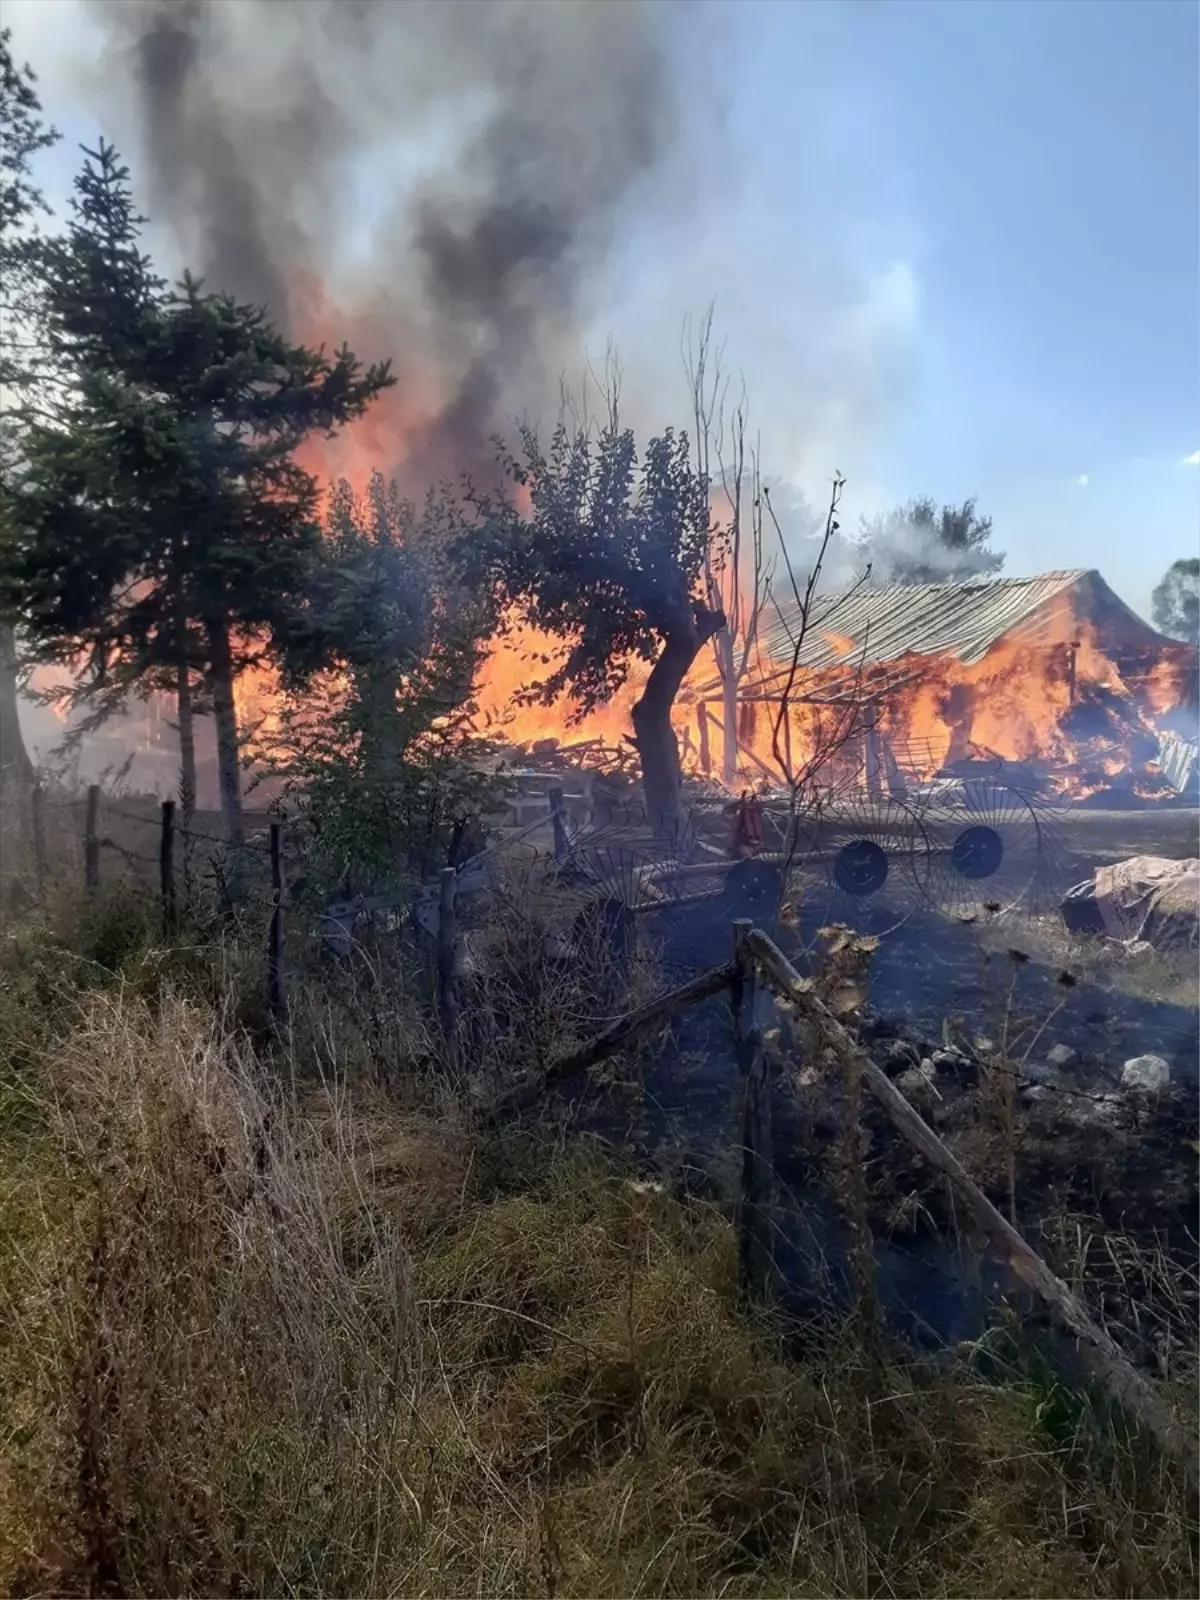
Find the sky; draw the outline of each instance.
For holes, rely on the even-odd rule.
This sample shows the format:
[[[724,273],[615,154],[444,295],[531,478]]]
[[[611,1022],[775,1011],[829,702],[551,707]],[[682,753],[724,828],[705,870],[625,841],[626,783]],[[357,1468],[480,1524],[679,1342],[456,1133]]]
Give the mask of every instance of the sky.
[[[637,416],[669,421],[686,401],[679,345],[683,318],[712,302],[733,379],[744,382],[767,468],[821,503],[834,468],[845,473],[847,520],[926,494],[945,502],[976,496],[1012,574],[1095,566],[1134,608],[1148,615],[1152,587],[1174,559],[1197,554],[1200,461],[1200,9],[1190,0],[712,0],[696,27],[695,106],[670,189],[636,214],[587,297],[587,348],[618,344]],[[98,40],[77,0],[5,0],[15,48],[37,71],[46,112],[66,137],[40,170],[49,197],[60,206],[82,141],[125,136],[97,84]],[[377,192],[388,172],[358,172],[362,194]]]

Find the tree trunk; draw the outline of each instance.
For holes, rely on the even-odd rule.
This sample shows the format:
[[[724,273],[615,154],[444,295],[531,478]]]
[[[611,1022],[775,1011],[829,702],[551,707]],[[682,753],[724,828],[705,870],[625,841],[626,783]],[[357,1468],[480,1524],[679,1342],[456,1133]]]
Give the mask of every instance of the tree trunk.
[[[213,710],[217,745],[219,790],[227,843],[230,851],[229,870],[231,887],[243,878],[243,860],[244,829],[240,780],[240,746],[233,681],[232,655],[227,621],[224,617],[206,619],[205,627],[209,650]]]
[[[18,699],[17,656],[14,628],[10,623],[0,623],[0,790],[10,787],[21,789],[27,788],[33,781],[33,767],[25,746],[19,722]]]
[[[682,821],[681,770],[678,744],[671,721],[671,712],[677,694],[699,650],[725,623],[724,615],[695,604],[685,620],[667,632],[664,647],[652,669],[641,697],[632,710],[634,733],[642,768],[643,789],[649,824],[653,829],[675,835]]]
[[[357,691],[363,715],[363,746],[364,764],[372,775],[386,781],[399,779],[402,765],[399,716],[397,707],[400,675],[398,666],[393,662],[381,662],[358,675]]]
[[[177,712],[181,762],[180,785],[180,802],[184,828],[189,829],[195,814],[197,790],[194,719],[190,675],[186,660],[181,660],[177,670]],[[185,836],[185,852],[188,845]]]
[[[187,610],[182,577],[182,539],[177,533],[172,543],[175,561],[174,602],[175,642],[177,655],[176,688],[181,767],[180,800],[184,831],[185,859],[190,851],[190,831],[196,806],[197,790],[194,721],[188,642]]]
[[[736,783],[738,764],[738,688],[732,639],[728,637],[728,649],[724,648],[725,640],[718,641],[722,656],[722,695],[724,728],[723,741],[722,781],[726,788],[733,789]]]

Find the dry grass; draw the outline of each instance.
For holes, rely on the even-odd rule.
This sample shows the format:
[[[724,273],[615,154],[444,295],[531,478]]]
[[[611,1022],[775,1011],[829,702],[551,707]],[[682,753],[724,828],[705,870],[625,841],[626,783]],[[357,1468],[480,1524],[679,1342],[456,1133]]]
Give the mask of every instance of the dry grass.
[[[604,1160],[565,1156],[532,1141],[484,1141],[453,1119],[402,1112],[395,1085],[348,1088],[362,1040],[340,1037],[342,1010],[328,1012],[321,1080],[261,1063],[218,1005],[117,980],[63,1005],[7,1082],[23,1113],[1,1136],[0,1587],[13,1594],[778,1595],[1174,1595],[1196,1591],[1186,1513],[1168,1471],[1112,1431],[1100,1433],[1084,1404],[1018,1369],[1001,1378],[862,1345],[846,1327],[796,1336],[736,1309],[734,1240],[719,1212],[681,1204]]]
[[[1080,981],[1142,1000],[1159,1001],[1193,1009],[1198,1005],[1196,950],[1129,949],[1118,941],[1098,936],[1073,935],[1066,930],[1059,915],[1027,919],[1020,928],[1018,942],[1027,954],[1046,968],[1067,971]],[[1013,938],[1003,927],[984,925],[979,935],[982,949],[1001,956]]]

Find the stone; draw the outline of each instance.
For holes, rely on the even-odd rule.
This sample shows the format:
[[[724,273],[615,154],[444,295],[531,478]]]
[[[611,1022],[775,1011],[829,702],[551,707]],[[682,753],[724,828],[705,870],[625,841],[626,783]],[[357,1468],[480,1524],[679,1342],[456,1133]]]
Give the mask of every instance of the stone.
[[[1034,1083],[1022,1088],[1021,1097],[1024,1102],[1035,1103],[1047,1100],[1051,1098],[1053,1091],[1045,1085]]]
[[[933,1072],[924,1070],[926,1063],[921,1066],[908,1068],[897,1077],[896,1084],[909,1100],[920,1106],[929,1106],[937,1096],[933,1085]]]
[[[915,1045],[906,1039],[896,1038],[889,1043],[885,1057],[885,1066],[895,1071],[918,1066],[921,1058],[920,1053]]]
[[[1062,1069],[1046,1061],[1028,1061],[1021,1069],[1024,1078],[1027,1082],[1052,1089],[1068,1087]]]
[[[1164,1058],[1150,1052],[1126,1061],[1122,1070],[1121,1083],[1124,1089],[1152,1093],[1163,1092],[1170,1084],[1170,1065]]]
[[[1066,1068],[1076,1064],[1079,1059],[1077,1051],[1068,1045],[1060,1043],[1053,1046],[1046,1054],[1045,1060],[1048,1064],[1057,1068]]]
[[[942,1048],[934,1050],[929,1058],[931,1065],[937,1070],[947,1072],[957,1071],[966,1065],[968,1058],[964,1056],[962,1052],[953,1048]]]
[[[1200,940],[1200,858],[1181,860],[1140,855],[1096,870],[1094,877],[1094,899],[1109,935],[1124,942],[1148,942],[1156,949],[1195,949]]]

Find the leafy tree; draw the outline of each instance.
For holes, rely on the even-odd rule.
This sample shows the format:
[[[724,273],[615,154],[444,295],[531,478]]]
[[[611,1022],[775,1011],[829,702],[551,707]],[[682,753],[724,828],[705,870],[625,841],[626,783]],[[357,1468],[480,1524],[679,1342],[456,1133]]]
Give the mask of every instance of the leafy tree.
[[[330,494],[320,552],[306,602],[289,621],[286,653],[288,695],[254,753],[265,768],[284,778],[294,809],[313,834],[308,856],[310,886],[323,893],[343,884],[372,887],[444,861],[454,821],[482,806],[495,783],[483,771],[469,724],[468,698],[489,616],[486,609],[464,590],[454,557],[463,539],[462,514],[447,494],[431,495],[420,513],[376,472],[363,498],[342,481]]]
[[[1003,568],[1005,555],[991,547],[992,519],[978,515],[974,498],[957,505],[938,506],[927,496],[872,519],[863,519],[857,544],[862,557],[871,564],[871,580],[876,584],[924,584],[995,575]]]
[[[52,340],[72,383],[72,396],[55,425],[31,425],[28,466],[17,502],[19,533],[7,576],[29,629],[45,650],[80,665],[86,694],[118,693],[174,669],[182,708],[193,671],[199,675],[214,714],[221,799],[230,843],[242,842],[240,752],[233,684],[241,671],[276,648],[276,637],[306,591],[319,551],[318,484],[295,460],[296,447],[312,432],[330,432],[358,415],[391,380],[386,364],[364,369],[345,347],[333,357],[288,343],[259,309],[210,293],[189,277],[171,295],[161,295],[136,249],[137,226],[126,173],[110,146],[89,153],[77,187],[76,220],[47,295]]]
[[[0,468],[6,488],[19,468],[23,417],[35,391],[39,375],[37,352],[30,345],[28,315],[31,269],[40,240],[33,225],[38,213],[48,211],[41,191],[32,181],[30,165],[35,154],[52,146],[59,138],[57,131],[44,125],[32,70],[17,63],[11,52],[11,29],[0,29],[0,396]],[[9,780],[23,785],[32,777],[32,766],[21,734],[18,709],[18,656],[13,612],[0,609],[0,790]],[[11,519],[7,493],[0,500],[0,544],[11,540]]]
[[[547,452],[531,428],[523,428],[521,458],[502,449],[501,459],[529,510],[515,504],[481,503],[483,544],[493,558],[500,592],[533,625],[566,641],[564,660],[532,693],[548,703],[565,690],[575,697],[579,717],[609,698],[625,682],[634,659],[652,663],[645,689],[631,712],[651,825],[672,831],[682,818],[681,767],[670,715],[674,700],[698,652],[725,624],[725,614],[705,599],[705,565],[711,538],[707,482],[690,464],[688,438],[670,429],[650,441],[639,464],[632,433],[619,427],[615,405],[598,439],[559,424]]]
[[[1152,617],[1156,627],[1163,633],[1192,644],[1200,643],[1200,558],[1185,558],[1173,563],[1154,590],[1152,596]]]

